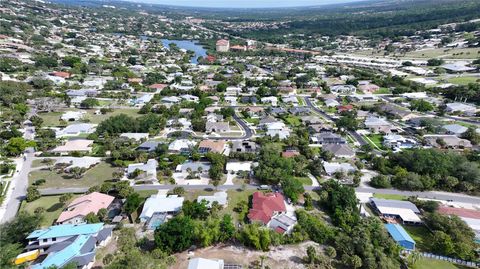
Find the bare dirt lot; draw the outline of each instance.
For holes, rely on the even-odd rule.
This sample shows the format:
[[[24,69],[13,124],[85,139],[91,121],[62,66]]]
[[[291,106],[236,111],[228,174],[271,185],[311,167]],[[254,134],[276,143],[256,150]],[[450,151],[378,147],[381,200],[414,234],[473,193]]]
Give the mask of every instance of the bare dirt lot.
[[[191,254],[189,256],[188,252],[183,252],[176,255],[177,263],[170,269],[188,268],[189,259],[199,257],[213,259],[223,259],[226,264],[236,264],[243,265],[243,268],[247,268],[256,261],[260,261],[261,256],[265,256],[264,265],[271,268],[282,269],[302,269],[307,267],[303,265],[302,260],[306,255],[306,250],[308,246],[313,245],[320,249],[321,246],[313,242],[305,242],[297,245],[286,245],[270,248],[272,249],[268,252],[257,251],[248,249],[240,245],[219,245],[196,250]]]

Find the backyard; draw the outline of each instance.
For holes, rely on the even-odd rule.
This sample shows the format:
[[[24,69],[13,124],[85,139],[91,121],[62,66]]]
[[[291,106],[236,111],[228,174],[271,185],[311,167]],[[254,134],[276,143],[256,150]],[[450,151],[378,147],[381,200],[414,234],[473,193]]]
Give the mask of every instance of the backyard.
[[[429,259],[421,259],[415,263],[412,268],[413,269],[466,269],[470,267],[468,267],[453,264],[445,261]]]
[[[51,171],[47,169],[44,169],[31,172],[29,176],[29,185],[39,179],[44,179],[47,181],[45,183],[40,185],[38,189],[55,188],[64,188],[81,187],[86,188],[101,184],[106,181],[112,179],[112,174],[117,168],[112,167],[109,163],[102,162],[90,169],[79,179],[72,178],[69,174],[64,173],[60,173],[60,174],[55,171]]]
[[[50,226],[58,217],[64,208],[64,204],[60,203],[59,199],[60,195],[56,196],[43,196],[36,200],[28,203],[24,201],[21,205],[20,211],[24,211],[33,214],[37,208],[41,208],[45,209],[44,211],[42,220],[40,224],[43,227]],[[78,197],[78,195],[74,195],[70,201]]]

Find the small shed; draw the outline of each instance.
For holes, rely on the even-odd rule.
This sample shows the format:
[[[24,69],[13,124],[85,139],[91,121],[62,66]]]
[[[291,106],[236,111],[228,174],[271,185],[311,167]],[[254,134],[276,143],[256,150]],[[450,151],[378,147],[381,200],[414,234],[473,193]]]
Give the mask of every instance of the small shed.
[[[398,224],[385,224],[385,228],[386,228],[390,235],[398,244],[406,249],[411,250],[415,250],[415,242],[402,226]]]

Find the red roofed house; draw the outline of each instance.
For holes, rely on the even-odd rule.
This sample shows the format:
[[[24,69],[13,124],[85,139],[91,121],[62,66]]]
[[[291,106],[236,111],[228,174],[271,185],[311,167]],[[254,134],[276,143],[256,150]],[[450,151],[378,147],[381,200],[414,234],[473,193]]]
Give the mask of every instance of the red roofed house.
[[[156,83],[158,84],[153,84],[148,87],[151,89],[153,89],[157,91],[158,92],[159,92],[164,89],[164,88],[168,86],[167,84],[160,84]]]
[[[53,72],[50,74],[53,76],[64,78],[67,79],[65,78],[70,78],[71,76],[71,74],[67,72],[57,71]]]
[[[282,157],[285,158],[291,158],[297,156],[301,155],[300,154],[297,150],[286,150],[282,152]]]
[[[140,78],[129,78],[126,80],[130,83],[142,83],[143,80]]]
[[[216,51],[221,52],[228,52],[230,48],[230,42],[227,40],[223,39],[216,41]]]
[[[208,55],[206,58],[206,60],[210,63],[214,63],[216,61],[216,57],[212,55]]]
[[[84,222],[84,218],[87,214],[92,213],[97,214],[99,210],[103,208],[107,209],[112,203],[115,197],[98,192],[94,192],[89,194],[79,197],[72,201],[64,210],[60,215],[56,221],[57,224],[78,224]]]
[[[250,222],[259,222],[272,229],[278,232],[283,233],[288,233],[292,231],[293,227],[296,223],[296,218],[288,213],[283,195],[280,193],[269,193],[265,194],[261,192],[254,192],[252,202],[252,207],[249,211],[248,216]]]
[[[350,111],[353,110],[353,105],[347,104],[349,105],[341,105],[337,107],[339,113],[344,112]]]

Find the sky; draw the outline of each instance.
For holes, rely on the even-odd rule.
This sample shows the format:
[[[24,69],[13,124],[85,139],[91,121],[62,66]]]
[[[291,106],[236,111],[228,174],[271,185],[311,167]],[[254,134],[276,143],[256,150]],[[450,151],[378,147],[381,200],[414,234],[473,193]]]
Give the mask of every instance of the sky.
[[[356,2],[360,0],[134,0],[132,1],[139,2],[160,4],[182,6],[205,7],[235,8],[257,8],[280,7],[308,6],[341,3]]]

